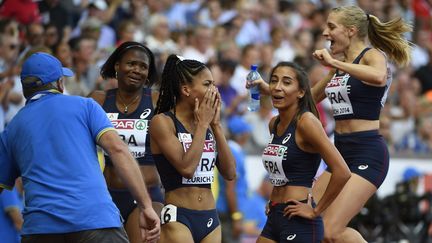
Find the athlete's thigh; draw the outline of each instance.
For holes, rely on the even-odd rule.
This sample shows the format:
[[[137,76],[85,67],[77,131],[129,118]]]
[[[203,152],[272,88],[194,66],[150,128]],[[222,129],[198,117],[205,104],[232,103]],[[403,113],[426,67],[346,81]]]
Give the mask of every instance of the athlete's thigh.
[[[203,239],[202,238],[201,243],[220,243],[222,240],[221,236],[222,234],[221,229],[221,225],[220,225],[216,228]]]
[[[276,243],[276,241],[271,240],[262,236],[259,236],[256,242],[257,243]]]
[[[334,228],[344,228],[349,222],[361,209],[365,204],[370,197],[377,191],[376,187],[371,183],[365,179],[353,173],[351,177],[347,182],[342,190],[336,198],[332,203],[327,209],[323,217],[325,228],[327,224],[328,225]]]
[[[329,171],[324,171],[317,180],[314,184],[312,190],[312,195],[315,202],[318,203],[322,197],[329,183],[331,177],[331,173],[327,172]]]
[[[194,243],[194,241],[191,233],[187,226],[183,225],[182,223],[176,222],[172,222],[162,225],[161,230],[161,236],[159,242],[160,243],[170,243],[174,242],[189,243]]]
[[[128,217],[128,219],[125,225],[125,229],[127,233],[130,243],[140,243],[142,242],[141,233],[139,226],[139,209],[137,208],[136,207]]]
[[[152,202],[152,206],[158,216],[160,216],[162,209],[164,205],[162,203],[158,202]]]

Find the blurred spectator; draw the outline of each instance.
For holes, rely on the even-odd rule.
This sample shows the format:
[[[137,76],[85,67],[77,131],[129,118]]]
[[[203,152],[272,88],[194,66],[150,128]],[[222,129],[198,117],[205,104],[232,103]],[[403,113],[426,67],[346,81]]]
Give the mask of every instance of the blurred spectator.
[[[24,50],[22,50],[20,54],[18,59],[22,60],[22,59],[31,48],[43,46],[45,41],[44,32],[45,32],[44,27],[42,24],[38,23],[33,23],[31,24],[26,26],[25,39],[25,43],[24,41],[25,46]]]
[[[41,18],[38,6],[36,2],[32,0],[4,0],[0,8],[0,16],[14,19],[23,25],[27,25],[36,22],[40,22]]]
[[[244,207],[248,199],[247,198],[248,187],[246,179],[246,174],[245,163],[246,155],[244,151],[244,147],[249,139],[251,128],[245,120],[238,116],[228,118],[227,123],[230,138],[228,143],[236,162],[236,180],[230,181],[224,180],[220,174],[219,177],[219,190],[217,202],[217,208],[222,225],[222,243],[230,243],[239,242],[240,236],[242,232],[242,224],[243,216],[246,212]]]
[[[395,145],[396,151],[407,154],[426,154],[432,152],[432,115],[420,118],[419,124],[415,130],[407,134]]]
[[[427,46],[428,59],[427,63],[421,66],[415,71],[414,75],[418,80],[420,84],[421,88],[421,94],[424,94],[432,90],[432,44],[429,43]]]
[[[116,46],[118,46],[125,42],[131,41],[135,41],[135,31],[137,27],[133,21],[129,20],[122,20],[118,26],[117,33],[117,41]]]
[[[42,19],[42,23],[45,25],[52,25],[56,28],[56,32],[58,36],[57,39],[63,39],[65,32],[70,32],[73,24],[73,16],[71,12],[63,5],[62,5],[60,0],[43,0],[38,2],[40,12]],[[52,43],[51,45],[47,45],[50,47],[57,43]],[[49,39],[48,35],[47,36]]]
[[[250,124],[252,128],[251,137],[248,144],[247,149],[248,153],[253,154],[261,154],[264,149],[268,144],[270,137],[268,124],[273,116],[272,111],[273,108],[271,100],[269,96],[261,96],[260,103],[260,107],[258,112],[247,112],[244,117],[248,124]]]
[[[414,33],[415,35],[415,44],[412,51],[411,65],[413,68],[415,70],[427,64],[429,61],[428,46],[429,46],[432,39],[432,33],[430,29],[426,29],[428,30],[418,30]]]
[[[172,53],[180,53],[176,44],[171,38],[171,32],[168,25],[168,19],[163,15],[159,14],[155,14],[150,17],[149,24],[150,32],[145,41],[148,47],[157,55],[163,54],[167,56]]]
[[[106,19],[106,15],[109,10],[107,3],[103,0],[90,0],[86,10],[83,11],[77,26],[72,32],[71,37],[75,38],[81,35],[81,31],[87,27],[92,28],[97,28],[100,33],[99,38],[95,41],[97,41],[97,48],[102,49],[106,49],[111,48],[115,46],[116,39],[116,35],[114,30],[110,26],[106,24],[109,21]]]
[[[292,46],[286,37],[287,34],[285,29],[281,27],[275,27],[271,32],[271,43],[273,47],[274,51],[273,60],[273,64],[276,64],[282,61],[293,61],[293,60],[295,56],[295,52]]]
[[[232,87],[236,90],[239,95],[247,95],[248,91],[245,86],[246,84],[246,77],[250,70],[251,65],[260,63],[260,53],[256,45],[251,44],[247,45],[242,49],[240,63],[237,65],[233,75],[230,81]]]
[[[213,48],[212,43],[213,33],[210,28],[202,26],[198,26],[193,30],[193,34],[191,38],[191,42],[183,51],[182,55],[187,59],[192,59],[197,60],[203,63],[206,63],[216,58],[214,46]]]
[[[100,85],[99,79],[100,75],[99,74],[100,68],[96,64],[96,55],[97,57],[96,43],[94,39],[86,37],[82,37],[75,39],[71,40],[72,53],[73,57],[73,66],[77,82],[80,83],[81,92],[86,96]]]
[[[245,213],[243,221],[243,234],[241,243],[254,243],[257,239],[261,232],[267,220],[267,217],[265,212],[267,204],[269,200],[273,187],[269,180],[269,176],[265,176],[262,180],[259,186],[256,191],[252,192],[251,196],[248,199],[245,206]]]
[[[238,13],[242,15],[244,22],[236,36],[236,43],[241,47],[251,44],[261,44],[270,42],[270,36],[271,26],[269,20],[261,18],[261,12],[262,10],[259,2],[244,1],[240,3]]]
[[[45,30],[45,34],[44,45],[50,48],[52,48],[61,40],[60,37],[57,27],[52,23],[47,23],[44,28]]]

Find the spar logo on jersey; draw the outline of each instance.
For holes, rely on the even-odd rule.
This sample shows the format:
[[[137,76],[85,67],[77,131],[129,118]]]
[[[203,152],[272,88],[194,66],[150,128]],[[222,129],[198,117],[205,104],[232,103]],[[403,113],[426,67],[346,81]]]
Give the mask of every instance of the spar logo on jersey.
[[[333,77],[329,83],[327,85],[328,88],[343,86],[346,86],[347,82],[350,77],[350,75],[348,74],[346,74],[342,76],[337,76]]]
[[[137,130],[146,130],[147,128],[147,124],[148,120],[138,120],[137,122],[136,120],[135,126]]]
[[[214,140],[206,140],[204,143],[203,152],[215,152],[215,145],[213,141]],[[187,151],[190,147],[192,144],[192,142],[184,142],[184,147],[186,150]]]
[[[124,130],[133,130],[135,125],[135,120],[131,119],[130,120],[126,120],[122,119],[123,120],[115,120],[111,121],[111,122],[115,129]]]
[[[285,146],[279,145],[269,144],[265,149],[263,153],[264,155],[273,156],[282,157],[285,153],[287,151],[287,147]]]
[[[147,130],[148,126],[148,120],[143,120],[127,119],[129,120],[123,119],[119,119],[121,120],[115,120],[111,121],[111,122],[115,129],[124,130],[134,130],[135,128],[138,130]]]

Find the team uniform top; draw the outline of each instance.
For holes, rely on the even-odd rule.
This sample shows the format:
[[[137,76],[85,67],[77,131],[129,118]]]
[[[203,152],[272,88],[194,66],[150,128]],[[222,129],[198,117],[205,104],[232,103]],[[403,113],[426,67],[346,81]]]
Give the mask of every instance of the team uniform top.
[[[269,175],[270,182],[275,186],[286,186],[284,185],[312,187],[313,179],[319,166],[321,158],[319,154],[315,153],[309,153],[302,150],[297,146],[295,133],[296,129],[296,122],[292,121],[284,133],[280,136],[277,135],[276,128],[280,120],[278,116],[272,129],[272,131],[270,142],[264,150],[262,157],[263,164]]]
[[[387,96],[387,93],[392,81],[391,69],[387,68],[387,84],[383,87],[378,87],[369,85],[354,77],[347,73],[342,73],[337,70],[335,74],[325,89],[325,92],[331,103],[335,120],[357,119],[372,120],[378,120],[379,118],[381,108],[384,104]],[[363,56],[370,48],[365,48],[353,62],[354,64],[358,64]]]
[[[16,115],[2,135],[0,145],[0,186],[5,188],[12,187],[16,178],[21,175],[25,192],[25,208],[23,212],[24,220],[22,234],[66,233],[92,229],[120,227],[121,223],[119,211],[111,200],[103,175],[99,166],[96,151],[96,143],[102,134],[113,129],[103,110],[93,99],[74,96],[69,96],[47,92],[41,92],[34,96]]]
[[[140,165],[154,165],[154,161],[150,151],[150,145],[148,131],[149,124],[154,112],[151,93],[151,89],[145,87],[142,91],[142,97],[138,108],[133,112],[129,114],[124,114],[119,111],[116,105],[116,93],[117,89],[108,90],[107,93],[106,98],[103,104],[103,108],[112,124],[119,134],[122,139],[128,146],[133,156],[137,160]],[[105,160],[107,166],[112,166],[111,159],[105,153]]]
[[[184,178],[167,159],[163,154],[154,154],[153,157],[154,157],[159,174],[166,192],[182,187],[195,187],[210,188],[211,184],[214,180],[214,168],[216,164],[217,156],[216,144],[213,136],[209,129],[207,129],[206,136],[202,156],[194,174],[191,179]],[[177,137],[182,145],[185,152],[188,150],[192,143],[193,135],[187,131],[181,122],[170,112],[165,112],[164,114],[171,117],[175,125]]]

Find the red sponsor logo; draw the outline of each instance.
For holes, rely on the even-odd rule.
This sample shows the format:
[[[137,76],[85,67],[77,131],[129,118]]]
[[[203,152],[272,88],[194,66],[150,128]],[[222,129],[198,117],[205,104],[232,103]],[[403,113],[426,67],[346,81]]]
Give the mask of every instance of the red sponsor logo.
[[[113,120],[111,122],[115,129],[121,129],[130,130],[134,129],[135,120]]]
[[[214,142],[211,140],[206,140],[204,143],[203,152],[214,152],[215,150]],[[190,147],[192,144],[192,142],[183,142],[184,148],[186,152]]]
[[[288,147],[276,145],[270,144],[264,149],[263,155],[276,156],[283,156],[287,148]]]
[[[332,78],[330,82],[327,85],[327,87],[336,87],[340,86],[340,81],[344,78],[342,77],[336,77]]]

